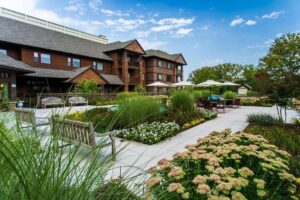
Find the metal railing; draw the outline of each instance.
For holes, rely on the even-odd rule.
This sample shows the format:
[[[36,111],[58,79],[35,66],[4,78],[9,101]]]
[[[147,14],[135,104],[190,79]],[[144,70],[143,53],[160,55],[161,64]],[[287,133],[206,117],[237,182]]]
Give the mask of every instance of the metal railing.
[[[70,28],[51,22],[44,20],[28,15],[8,9],[1,7],[0,8],[0,16],[12,19],[30,24],[44,28],[52,30],[66,34],[85,39],[104,44],[108,44],[108,40],[105,35],[104,37],[103,35],[98,36],[90,34],[85,32]]]

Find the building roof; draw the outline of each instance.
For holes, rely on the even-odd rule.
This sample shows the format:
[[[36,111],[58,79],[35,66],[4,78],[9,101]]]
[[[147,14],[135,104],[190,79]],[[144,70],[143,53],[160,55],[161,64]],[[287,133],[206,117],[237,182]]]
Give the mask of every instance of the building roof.
[[[143,57],[156,57],[165,59],[171,61],[176,62],[180,64],[186,65],[186,64],[185,60],[184,62],[180,62],[177,60],[178,56],[182,56],[183,58],[182,54],[170,54],[166,52],[160,50],[156,50],[150,49],[152,50],[146,50],[146,55]]]
[[[131,40],[123,42],[119,41],[107,44],[107,46],[105,50],[107,52],[121,49],[125,49],[128,45],[135,41],[136,40]]]
[[[123,81],[117,76],[116,75],[100,74],[108,83],[108,84],[115,85],[124,85]]]
[[[82,73],[90,67],[73,68],[75,69],[73,70],[63,70],[46,68],[42,68],[32,67],[31,69],[35,72],[27,74],[26,75],[26,76],[37,77],[50,78],[67,79],[72,79]]]
[[[107,45],[76,37],[74,36],[51,30],[29,24],[6,18],[0,16],[0,27],[6,27],[0,30],[0,41],[1,41],[29,46],[45,49],[62,52],[94,58],[107,60],[111,61],[112,59],[102,52],[106,51]]]
[[[20,61],[14,59],[6,55],[7,54],[0,53],[0,67],[5,67],[3,68],[11,69],[15,71],[25,72],[27,73],[32,71],[30,66]]]

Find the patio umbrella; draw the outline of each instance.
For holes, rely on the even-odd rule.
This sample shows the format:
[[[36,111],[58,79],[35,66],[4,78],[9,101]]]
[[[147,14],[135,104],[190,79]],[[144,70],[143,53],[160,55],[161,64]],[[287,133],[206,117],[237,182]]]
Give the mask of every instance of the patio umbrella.
[[[212,80],[207,80],[207,81],[197,84],[196,87],[209,87],[210,89],[210,97],[211,95],[211,87],[216,86],[223,86],[223,84],[219,82]]]
[[[193,86],[195,85],[191,83],[186,81],[182,81],[172,84],[172,87],[180,87],[189,86]]]
[[[240,85],[229,81],[225,81],[225,82],[221,84],[224,86],[238,86]]]
[[[170,86],[166,84],[161,82],[156,82],[146,85],[148,87],[168,87]]]

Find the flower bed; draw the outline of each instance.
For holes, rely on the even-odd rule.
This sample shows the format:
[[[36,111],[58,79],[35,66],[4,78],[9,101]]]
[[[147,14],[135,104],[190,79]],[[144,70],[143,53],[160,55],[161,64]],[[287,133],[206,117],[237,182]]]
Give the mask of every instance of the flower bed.
[[[273,104],[268,97],[240,97],[241,99],[241,105],[246,106],[257,106],[268,107],[272,107],[273,105]]]
[[[153,144],[175,135],[179,132],[180,128],[179,125],[173,122],[164,123],[158,122],[154,122],[149,124],[147,123],[142,124],[130,129],[126,129],[117,131],[117,135],[120,137],[130,140],[135,140],[133,141],[141,142],[147,144]]]
[[[182,129],[184,129],[185,130],[193,127],[200,124],[206,120],[202,118],[198,118],[200,119],[195,119],[190,122],[185,123],[182,127]]]
[[[204,138],[199,139],[195,145],[187,145],[187,151],[175,154],[173,160],[162,159],[157,166],[148,170],[153,176],[146,181],[151,199],[208,199],[212,200],[225,199],[298,199],[295,195],[296,189],[296,180],[294,176],[290,174],[288,165],[290,156],[287,152],[280,150],[275,146],[269,144],[263,137],[244,133],[230,134],[230,131],[226,130],[220,133],[215,132]]]

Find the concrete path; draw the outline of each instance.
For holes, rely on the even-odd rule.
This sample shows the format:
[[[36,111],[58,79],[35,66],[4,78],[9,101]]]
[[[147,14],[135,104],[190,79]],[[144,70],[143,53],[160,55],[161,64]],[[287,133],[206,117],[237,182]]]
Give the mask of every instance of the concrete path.
[[[135,142],[120,140],[122,139],[117,138],[117,150],[121,152],[117,155],[117,160],[107,176],[109,178],[115,178],[121,175],[127,177],[132,177],[146,170],[152,166],[156,165],[159,160],[163,158],[171,158],[177,151],[184,151],[186,145],[196,143],[197,139],[204,137],[213,131],[221,131],[229,127],[233,132],[242,131],[247,125],[246,118],[248,114],[255,113],[267,113],[276,116],[276,107],[269,108],[257,107],[243,107],[236,109],[227,110],[226,113],[220,113],[217,118],[206,122],[183,132],[165,141],[152,145],[147,145]],[[38,117],[48,117],[55,113],[64,113],[76,111],[83,111],[94,108],[94,106],[79,106],[71,108],[45,109],[36,109],[35,112]],[[296,111],[292,110],[288,110],[288,122],[292,122],[295,117],[300,117]],[[110,155],[111,151],[108,147],[104,152],[105,155]],[[45,135],[45,130],[49,130],[49,126],[40,131]],[[9,120],[12,127],[14,120]],[[11,113],[10,117],[6,116],[5,118],[12,118],[13,116]]]

